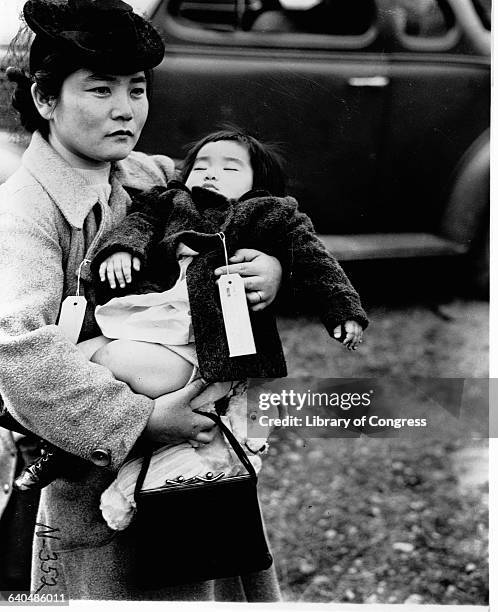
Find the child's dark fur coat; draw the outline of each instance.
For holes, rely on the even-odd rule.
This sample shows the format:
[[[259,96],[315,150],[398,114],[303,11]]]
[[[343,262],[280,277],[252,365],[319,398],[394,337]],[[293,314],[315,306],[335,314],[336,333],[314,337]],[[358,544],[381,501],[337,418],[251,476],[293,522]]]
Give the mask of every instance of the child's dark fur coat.
[[[250,313],[257,353],[252,355],[230,358],[224,330],[218,291],[213,271],[225,263],[222,241],[216,232],[224,232],[229,257],[239,248],[254,248],[278,258],[282,265],[285,283],[291,290],[292,299],[308,305],[309,309],[318,314],[331,336],[336,326],[349,320],[355,320],[365,328],[368,321],[357,294],[339,264],[326,250],[315,234],[309,217],[298,211],[296,199],[275,197],[264,191],[250,191],[237,201],[230,201],[215,192],[194,187],[192,193],[181,183],[173,181],[168,188],[158,187],[137,197],[129,214],[120,225],[106,236],[92,265],[95,279],[101,262],[116,251],[128,251],[142,260],[141,272],[135,273],[133,283],[127,287],[126,293],[162,292],[173,286],[180,272],[175,253],[180,241],[200,253],[187,268],[187,282],[196,347],[201,374],[207,381],[232,380],[254,377],[282,377],[286,375],[286,366],[272,308]],[[126,291],[111,291],[107,284],[96,280],[100,288],[99,304]]]

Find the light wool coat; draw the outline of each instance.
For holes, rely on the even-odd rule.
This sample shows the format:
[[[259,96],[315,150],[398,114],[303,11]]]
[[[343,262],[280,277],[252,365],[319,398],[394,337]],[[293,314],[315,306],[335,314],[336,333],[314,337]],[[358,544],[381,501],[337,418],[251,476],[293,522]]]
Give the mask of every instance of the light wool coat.
[[[167,158],[132,153],[124,162],[115,164],[111,178],[112,190],[109,204],[100,202],[93,188],[58,155],[39,134],[35,133],[20,168],[0,189],[0,392],[9,411],[26,427],[61,448],[86,460],[75,473],[59,479],[42,492],[34,548],[32,589],[41,593],[62,593],[75,598],[124,598],[143,597],[130,586],[131,533],[121,539],[103,523],[99,510],[99,495],[111,481],[143,430],[153,407],[152,400],[132,392],[127,385],[114,379],[107,369],[91,363],[65,338],[56,325],[62,300],[76,292],[78,268],[84,259],[90,260],[102,234],[124,218],[131,199],[121,185],[145,189],[165,182],[173,174],[173,162]],[[93,297],[90,284],[82,280],[80,291],[89,301],[80,340],[99,333],[93,321]],[[110,458],[109,470],[92,464],[97,449],[104,449]]]
[[[17,450],[11,432],[0,427],[0,517],[1,517],[9,501],[12,490],[12,482],[14,478],[17,454]]]

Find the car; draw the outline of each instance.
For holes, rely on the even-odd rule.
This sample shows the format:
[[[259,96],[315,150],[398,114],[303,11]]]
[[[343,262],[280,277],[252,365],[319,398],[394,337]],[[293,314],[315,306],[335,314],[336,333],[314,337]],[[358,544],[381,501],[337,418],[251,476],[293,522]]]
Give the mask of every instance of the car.
[[[213,1],[173,0],[134,0],[134,8],[149,17],[163,35],[166,46],[165,59],[155,72],[149,119],[137,148],[150,153],[165,153],[181,161],[186,144],[226,123],[241,126],[265,140],[281,143],[289,175],[288,190],[311,217],[318,233],[335,256],[343,262],[385,259],[443,258],[464,264],[470,275],[466,280],[486,292],[489,244],[490,0],[224,0]]]

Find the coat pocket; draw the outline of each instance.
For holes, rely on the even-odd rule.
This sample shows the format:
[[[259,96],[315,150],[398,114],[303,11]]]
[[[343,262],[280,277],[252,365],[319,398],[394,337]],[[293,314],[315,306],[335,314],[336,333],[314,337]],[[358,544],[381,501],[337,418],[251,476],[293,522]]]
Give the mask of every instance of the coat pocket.
[[[69,599],[116,600],[130,599],[129,570],[128,566],[129,556],[125,552],[118,538],[113,539],[100,546],[60,551],[60,564]]]
[[[108,543],[116,536],[116,532],[108,526],[102,516],[100,509],[100,495],[113,478],[113,474],[101,469],[92,470],[86,479],[71,481],[60,478],[42,491],[37,529],[41,534],[46,533],[58,543],[57,549],[61,551],[68,551],[102,546]]]
[[[112,540],[103,546],[60,552],[60,563],[64,582],[67,586],[67,592],[70,599],[112,600],[165,601],[213,601],[213,583],[209,581],[151,590],[146,590],[139,587],[136,581],[135,544],[133,529],[128,529],[122,532],[118,532]]]

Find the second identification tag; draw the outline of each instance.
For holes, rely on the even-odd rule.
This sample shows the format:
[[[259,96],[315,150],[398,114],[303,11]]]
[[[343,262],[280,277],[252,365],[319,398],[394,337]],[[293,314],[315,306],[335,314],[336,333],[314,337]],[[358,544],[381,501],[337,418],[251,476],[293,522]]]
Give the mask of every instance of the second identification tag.
[[[239,274],[230,274],[227,267],[227,274],[222,275],[218,281],[218,285],[225,329],[229,350],[230,357],[234,357],[246,355],[255,354],[256,350],[251,324],[243,279]],[[228,266],[228,259],[226,249],[225,236],[220,231],[219,235],[222,241],[225,252],[226,265]]]
[[[254,340],[248,309],[245,291],[244,282],[239,274],[225,274],[219,278],[218,283],[223,317],[229,350],[230,357],[255,354],[256,350]]]

